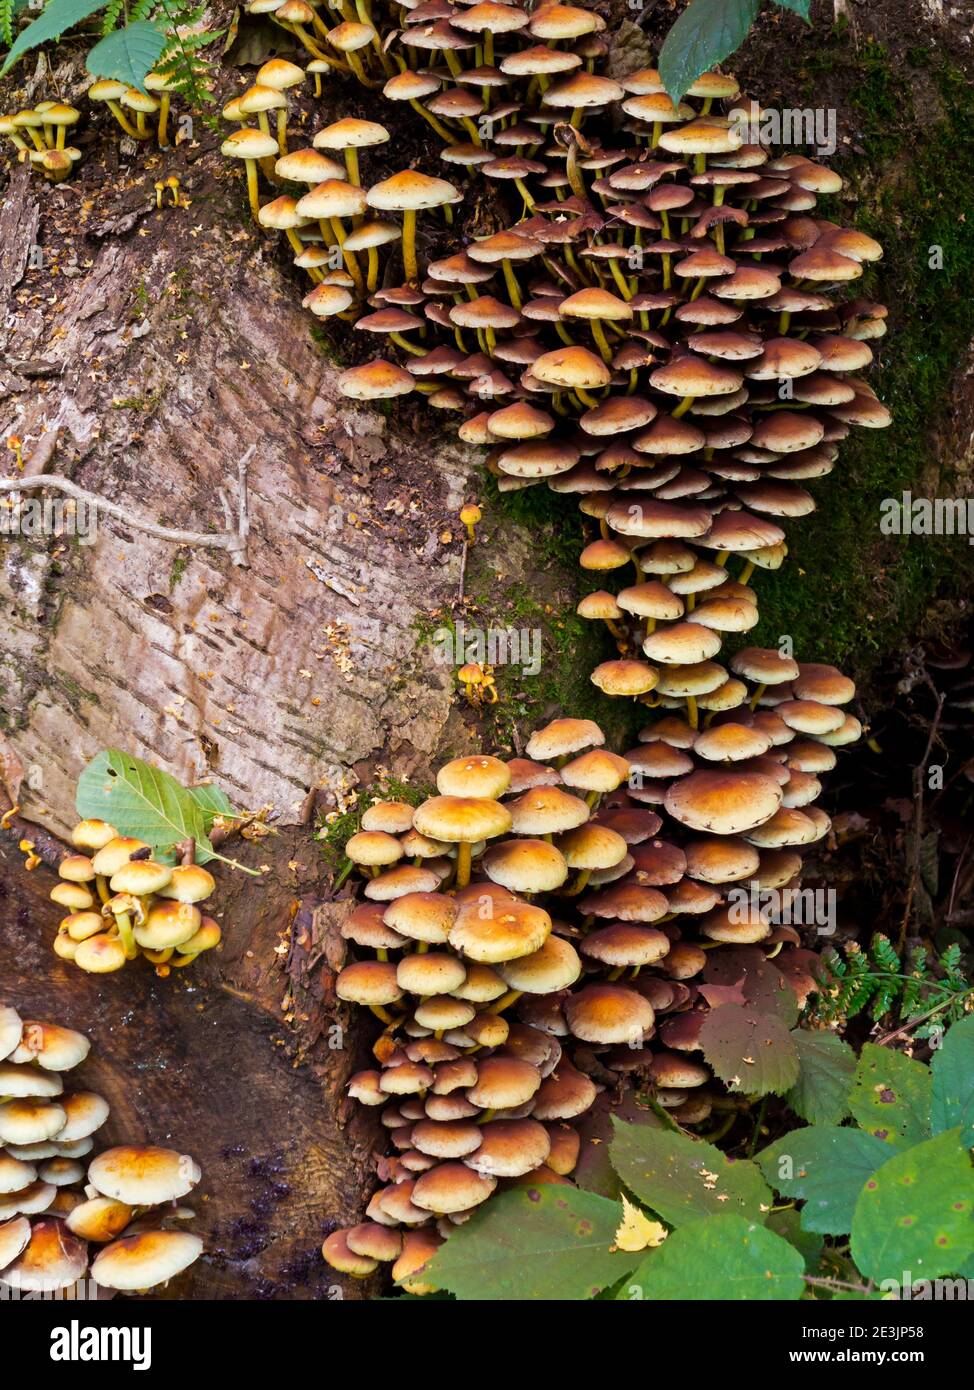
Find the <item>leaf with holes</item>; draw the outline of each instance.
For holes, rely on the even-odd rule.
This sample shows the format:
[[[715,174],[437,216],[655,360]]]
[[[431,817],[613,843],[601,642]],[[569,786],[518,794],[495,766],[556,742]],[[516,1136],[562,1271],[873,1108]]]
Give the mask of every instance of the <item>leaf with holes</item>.
[[[743,43],[759,11],[759,0],[692,0],[669,30],[660,53],[659,70],[667,92],[674,102],[679,101],[698,77],[729,56]]]
[[[629,1189],[660,1218],[674,1226],[727,1211],[734,1212],[750,1220],[763,1221],[772,1204],[772,1196],[755,1164],[747,1160],[731,1160],[713,1145],[666,1130],[614,1121],[610,1156],[616,1172]]]
[[[146,75],[155,65],[164,50],[167,40],[164,30],[149,22],[136,21],[108,34],[89,51],[85,61],[86,69],[95,77],[116,79],[143,92]]]
[[[782,1019],[776,1014],[763,1013],[750,1006],[726,1004],[708,1013],[699,1034],[699,1043],[706,1061],[733,1093],[750,1095],[783,1094],[797,1082],[799,1074],[799,1054],[793,1038]]]
[[[914,1282],[958,1273],[974,1253],[974,1172],[969,1153],[961,1146],[959,1126],[889,1158],[866,1182],[856,1204],[851,1233],[851,1253],[861,1273],[876,1281],[893,1280],[900,1284],[908,1273]]]
[[[974,1121],[974,1014],[954,1024],[947,1032],[942,1045],[935,1053],[931,1063],[932,1085],[931,1123],[933,1133],[937,1134],[959,1125],[966,1131],[965,1142],[974,1143],[970,1132]]]
[[[203,810],[193,796],[168,774],[131,755],[110,748],[96,756],[82,771],[77,787],[76,808],[79,816],[102,819],[111,823],[121,835],[141,839],[155,850],[169,850],[187,837],[197,841],[198,858],[201,863],[212,857],[206,834]]]
[[[49,0],[39,17],[20,32],[7,55],[0,72],[1,77],[29,50],[50,40],[58,39],[65,32],[104,8],[109,0]]]
[[[882,1141],[853,1128],[823,1125],[816,1125],[790,1132],[757,1155],[757,1163],[771,1186],[785,1197],[804,1202],[801,1214],[801,1226],[808,1232],[829,1235],[843,1235],[850,1231],[856,1202],[865,1182],[890,1153]]]
[[[803,1293],[804,1257],[782,1237],[738,1215],[724,1213],[674,1231],[662,1246],[650,1254],[617,1294],[619,1301],[700,1301],[704,1300],[737,1301],[797,1300]]]
[[[798,1079],[786,1097],[791,1109],[811,1124],[839,1124],[849,1112],[848,1095],[856,1070],[856,1059],[852,1048],[832,1032],[797,1029],[791,1035],[797,1049],[800,1069]]]
[[[622,1204],[569,1186],[541,1184],[499,1194],[479,1208],[472,1218],[454,1231],[424,1269],[424,1278],[464,1300],[586,1300],[625,1277],[641,1259],[644,1252],[630,1253],[614,1250],[615,1233],[623,1217]]]
[[[868,1043],[863,1047],[856,1073],[855,1083],[849,1098],[850,1111],[862,1129],[879,1138],[892,1148],[905,1148],[930,1137],[931,1075],[926,1066],[891,1049]]]

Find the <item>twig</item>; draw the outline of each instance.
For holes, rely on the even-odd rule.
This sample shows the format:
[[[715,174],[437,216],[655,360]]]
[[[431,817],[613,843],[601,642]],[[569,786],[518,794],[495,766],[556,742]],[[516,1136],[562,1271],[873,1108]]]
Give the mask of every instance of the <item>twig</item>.
[[[0,479],[0,493],[17,493],[29,489],[49,488],[62,493],[94,509],[114,517],[133,529],[176,544],[227,550],[234,565],[247,567],[247,541],[249,533],[249,518],[247,498],[247,472],[249,463],[257,448],[252,444],[238,462],[237,511],[235,520],[229,502],[222,489],[219,494],[228,528],[222,533],[214,534],[169,528],[132,516],[127,509],[80,487],[72,481],[59,475],[35,474],[16,479]]]
[[[923,1014],[912,1018],[905,1024],[876,1040],[876,1046],[882,1046],[907,1033],[924,1021],[946,1008],[956,1001],[964,998],[974,993],[974,986],[965,990],[949,994],[946,998]]]
[[[875,1291],[873,1285],[856,1284],[838,1280],[813,1276],[802,1275],[804,1282],[814,1287],[821,1287],[831,1291],[844,1290],[867,1294],[871,1294]]]

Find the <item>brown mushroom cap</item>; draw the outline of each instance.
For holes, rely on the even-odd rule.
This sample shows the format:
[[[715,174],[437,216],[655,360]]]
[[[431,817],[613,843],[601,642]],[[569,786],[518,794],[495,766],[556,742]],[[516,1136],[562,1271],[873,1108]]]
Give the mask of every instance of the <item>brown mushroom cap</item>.
[[[123,1237],[106,1246],[93,1261],[91,1275],[103,1287],[127,1291],[147,1289],[165,1283],[183,1271],[199,1257],[203,1249],[203,1242],[199,1237],[189,1232],[169,1230],[149,1230]]]
[[[396,966],[388,962],[376,961],[361,961],[345,966],[337,977],[335,988],[339,998],[367,1006],[384,1006],[398,1001],[403,995],[397,980]]]
[[[467,1090],[466,1097],[473,1104],[487,1110],[506,1110],[518,1107],[531,1100],[540,1086],[542,1079],[538,1068],[515,1057],[491,1056],[478,1063],[478,1076],[476,1084]]]
[[[0,1272],[0,1283],[25,1292],[48,1292],[69,1287],[82,1277],[87,1267],[87,1250],[84,1242],[74,1237],[61,1220],[45,1217],[33,1223],[29,1241],[16,1260]]]
[[[665,795],[666,810],[678,820],[692,829],[724,835],[741,834],[758,826],[775,814],[781,804],[782,792],[777,782],[762,773],[736,770],[721,771],[701,770],[674,782]]]
[[[647,1035],[654,1025],[654,1011],[647,1000],[632,990],[614,984],[595,984],[587,986],[566,1001],[565,1012],[572,1034],[584,1041],[603,1044],[636,1043]]]
[[[441,1215],[466,1211],[480,1204],[489,1197],[496,1187],[496,1179],[475,1172],[461,1162],[446,1162],[438,1165],[424,1173],[415,1183],[412,1194],[412,1201],[419,1208]]]
[[[428,799],[414,813],[414,827],[432,838],[451,843],[475,843],[507,832],[511,827],[511,815],[509,809],[489,797],[442,795]]]
[[[532,1119],[525,1118],[517,1120],[493,1120],[480,1127],[482,1140],[475,1152],[465,1159],[466,1165],[481,1175],[497,1178],[516,1177],[533,1170],[546,1161],[551,1150],[551,1138],[543,1125]]]
[[[151,1206],[175,1200],[188,1194],[200,1182],[201,1174],[199,1167],[191,1157],[171,1149],[145,1145],[125,1145],[106,1150],[94,1159],[88,1170],[88,1181],[100,1194],[133,1206]]]
[[[510,988],[524,993],[547,994],[569,988],[581,975],[581,963],[574,947],[566,939],[550,934],[543,946],[529,955],[502,963],[498,969]]]

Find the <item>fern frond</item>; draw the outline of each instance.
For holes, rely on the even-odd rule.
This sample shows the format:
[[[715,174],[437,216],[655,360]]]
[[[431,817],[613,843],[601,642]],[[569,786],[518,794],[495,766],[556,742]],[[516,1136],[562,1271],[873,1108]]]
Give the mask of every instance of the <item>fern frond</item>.
[[[0,38],[7,47],[11,47],[13,40],[14,0],[0,0]]]

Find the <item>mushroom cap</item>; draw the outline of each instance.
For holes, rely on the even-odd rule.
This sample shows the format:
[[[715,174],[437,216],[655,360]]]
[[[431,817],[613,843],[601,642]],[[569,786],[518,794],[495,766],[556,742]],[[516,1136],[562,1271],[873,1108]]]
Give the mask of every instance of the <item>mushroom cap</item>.
[[[135,940],[143,949],[158,950],[179,946],[190,939],[200,928],[202,920],[201,912],[193,904],[174,901],[162,901],[152,907],[141,925],[136,924],[133,929]],[[82,947],[97,939],[92,937],[88,942],[82,943]]]
[[[485,964],[493,964],[531,954],[542,946],[551,931],[551,917],[542,907],[515,899],[494,905],[484,893],[480,902],[474,900],[461,907],[449,936],[451,946],[473,961]],[[473,885],[480,890],[483,885]]]
[[[200,1182],[201,1170],[192,1158],[171,1149],[146,1145],[126,1145],[108,1149],[97,1156],[89,1166],[88,1180],[98,1193],[133,1206],[152,1206],[175,1200],[188,1194]]]
[[[482,860],[483,869],[492,880],[513,891],[534,894],[554,891],[564,883],[568,875],[568,867],[562,854],[554,845],[542,840],[522,838],[502,842],[487,848]]]
[[[109,1197],[95,1196],[79,1204],[67,1216],[66,1223],[71,1231],[81,1239],[104,1245],[119,1236],[133,1219],[133,1207]]]
[[[258,160],[275,156],[280,152],[277,140],[258,129],[242,128],[232,133],[221,145],[221,151],[226,157],[253,160]]]
[[[66,1112],[60,1104],[43,1097],[24,1097],[11,1099],[0,1105],[0,1143],[22,1145],[41,1143],[53,1139],[63,1128],[66,1118]]]
[[[551,834],[571,830],[586,822],[589,816],[589,809],[586,802],[556,786],[539,786],[530,788],[508,804],[512,827],[517,834],[530,836]]]
[[[383,866],[396,863],[404,857],[403,846],[395,836],[384,831],[372,830],[361,830],[350,837],[345,846],[346,856],[355,863],[373,867]]]
[[[416,1180],[411,1196],[412,1203],[421,1209],[440,1215],[466,1211],[480,1204],[490,1196],[496,1187],[496,1179],[478,1174],[461,1162],[448,1162],[437,1165],[423,1174]]]
[[[771,818],[781,805],[782,791],[777,781],[760,772],[735,770],[722,771],[708,770],[697,771],[673,783],[666,792],[665,801],[666,810],[677,820],[691,829],[725,835],[737,835],[753,829]]]
[[[654,1011],[648,1001],[634,991],[615,984],[594,984],[569,997],[565,1004],[565,1015],[572,1033],[583,1041],[606,1044],[632,1043],[645,1037],[653,1027]]]
[[[432,943],[445,943],[457,914],[457,907],[453,899],[437,892],[413,892],[400,896],[387,907],[383,914],[383,923],[406,938]]]
[[[539,1088],[542,1078],[537,1067],[516,1057],[494,1055],[479,1061],[477,1082],[467,1090],[466,1097],[473,1104],[489,1110],[506,1110],[516,1108],[530,1101]]]
[[[348,1243],[349,1230],[343,1229],[334,1232],[325,1239],[322,1246],[322,1255],[326,1262],[337,1271],[359,1277],[367,1275],[375,1271],[379,1263],[375,1258],[362,1255],[352,1250]]]
[[[0,1195],[5,1197],[28,1188],[37,1180],[37,1170],[34,1164],[0,1151]]]
[[[83,855],[69,855],[60,861],[58,868],[59,877],[68,882],[82,884],[93,881],[95,874],[91,859]]]
[[[479,1149],[482,1139],[481,1126],[469,1120],[443,1121],[424,1119],[412,1127],[411,1142],[420,1152],[436,1158],[447,1159],[465,1158]]]
[[[458,200],[460,195],[454,185],[444,180],[431,177],[411,168],[371,186],[365,198],[369,206],[384,211],[417,211],[441,206]]]
[[[76,965],[88,973],[110,973],[123,968],[127,962],[124,949],[118,938],[104,933],[97,933],[79,942],[73,958]]]
[[[80,1064],[87,1056],[90,1050],[90,1042],[82,1033],[57,1025],[30,1020],[25,1020],[22,1025],[23,1034],[14,1060],[19,1061],[35,1060],[45,1071],[59,1071],[68,1070]]]
[[[604,734],[594,721],[586,719],[560,718],[552,721],[530,737],[525,748],[526,757],[543,762],[577,752],[585,748],[605,744]]]
[[[351,398],[360,400],[387,399],[412,392],[416,383],[409,372],[391,362],[381,359],[375,359],[368,363],[348,369],[339,377],[339,387],[343,394]]]
[[[317,132],[315,136],[315,148],[337,149],[368,147],[387,142],[390,138],[389,131],[382,125],[377,122],[350,117],[346,117],[330,124]]]
[[[144,842],[136,838],[118,836],[108,841],[93,857],[92,862],[95,873],[109,878],[131,860],[133,855],[145,851],[151,848]]]
[[[402,1249],[402,1234],[376,1222],[364,1222],[346,1230],[345,1235],[348,1249],[361,1256],[382,1262],[389,1262],[397,1259]]]
[[[448,843],[473,843],[506,833],[512,826],[511,812],[499,802],[487,797],[441,795],[429,799],[417,808],[414,817],[414,825],[421,833]]]
[[[72,1235],[62,1221],[44,1216],[33,1224],[28,1242],[16,1260],[0,1272],[0,1283],[24,1291],[48,1292],[69,1287],[82,1277],[87,1267],[87,1249],[85,1243]]]
[[[567,388],[600,389],[611,382],[611,372],[601,358],[583,346],[559,347],[543,354],[531,365],[531,373],[538,380],[554,386]]]
[[[6,1098],[51,1097],[60,1095],[64,1088],[60,1076],[48,1075],[34,1067],[7,1061],[0,1063],[0,1095]]]
[[[592,1081],[563,1058],[556,1067],[544,1080],[535,1096],[532,1117],[540,1121],[567,1120],[580,1115],[591,1106],[597,1096],[597,1088]]]
[[[318,185],[329,180],[341,179],[345,171],[339,163],[314,148],[306,148],[291,151],[278,159],[275,164],[275,171],[278,176],[292,181]]]
[[[341,218],[359,215],[366,211],[366,195],[361,188],[342,179],[331,178],[317,185],[297,201],[297,210],[300,215],[316,219],[336,217]]]
[[[513,1120],[494,1120],[480,1126],[482,1140],[475,1152],[465,1159],[466,1166],[485,1176],[497,1178],[516,1177],[533,1170],[546,1161],[551,1150],[551,1139],[545,1127],[534,1119],[525,1118]]]
[[[634,697],[651,691],[659,682],[659,675],[655,668],[645,662],[629,659],[618,659],[602,663],[593,670],[590,676],[592,683],[609,695],[623,697]]]
[[[384,1006],[398,1001],[403,995],[397,981],[396,967],[393,963],[378,961],[360,961],[345,966],[338,975],[336,982],[336,993],[340,999],[368,1006]]]
[[[422,1270],[443,1242],[443,1238],[432,1228],[421,1229],[404,1233],[402,1253],[393,1265],[392,1272],[394,1281],[410,1294],[420,1296],[435,1292],[436,1286],[422,1279]]]
[[[99,1252],[92,1264],[91,1273],[96,1282],[104,1287],[127,1291],[134,1291],[151,1288],[168,1281],[198,1259],[203,1249],[203,1241],[190,1232],[156,1229],[117,1239]]]
[[[60,1103],[65,1113],[65,1121],[56,1138],[59,1145],[63,1143],[73,1143],[88,1137],[104,1124],[109,1114],[109,1103],[101,1096],[93,1092],[81,1091],[63,1097]]]
[[[136,895],[147,895],[160,892],[172,882],[173,872],[170,867],[147,860],[136,860],[123,865],[111,876],[110,887],[114,893],[130,893]]]
[[[657,929],[630,923],[621,922],[590,932],[582,941],[580,949],[583,954],[612,967],[642,966],[656,963],[668,953],[672,944],[665,933]]]
[[[499,971],[509,987],[520,992],[536,994],[548,994],[569,988],[581,975],[581,962],[575,949],[566,939],[550,934],[544,944],[536,951],[528,955],[500,964]]]
[[[396,966],[396,978],[398,986],[404,991],[423,997],[436,994],[446,994],[459,988],[467,977],[465,967],[457,957],[446,953],[427,952],[403,956]]]
[[[585,824],[559,837],[558,847],[570,868],[583,871],[601,871],[611,869],[624,864],[628,852],[626,839],[611,827],[590,821]]]
[[[19,1216],[0,1224],[0,1270],[9,1266],[19,1257],[26,1248],[31,1238],[31,1224],[25,1217]]]
[[[510,772],[506,764],[499,759],[490,755],[476,754],[451,760],[439,769],[436,779],[437,790],[444,796],[496,799],[509,789],[510,781]]]

